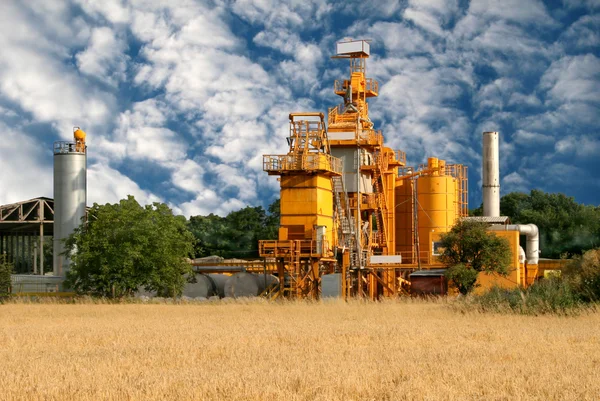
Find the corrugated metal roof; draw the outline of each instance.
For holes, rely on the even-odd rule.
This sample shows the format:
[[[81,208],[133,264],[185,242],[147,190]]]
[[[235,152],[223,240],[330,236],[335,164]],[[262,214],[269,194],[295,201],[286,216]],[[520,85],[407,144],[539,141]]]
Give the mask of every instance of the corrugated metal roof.
[[[511,219],[507,216],[491,217],[493,216],[471,216],[469,217],[464,217],[463,220],[470,221],[474,221],[492,224],[509,224]]]

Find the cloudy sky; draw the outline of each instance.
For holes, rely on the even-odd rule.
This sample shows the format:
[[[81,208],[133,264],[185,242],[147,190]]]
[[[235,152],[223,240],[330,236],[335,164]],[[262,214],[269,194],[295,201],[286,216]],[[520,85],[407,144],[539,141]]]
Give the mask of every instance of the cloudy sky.
[[[347,37],[372,39],[367,74],[380,82],[380,97],[371,102],[371,115],[391,146],[406,151],[409,164],[421,164],[429,155],[470,166],[470,208],[481,204],[481,132],[491,130],[500,131],[502,192],[540,190],[565,193],[580,202],[600,205],[600,0],[568,0],[548,2],[533,0],[411,0],[407,1],[235,0],[27,0],[0,0],[0,204],[41,196],[52,197],[52,142],[72,138],[72,126],[81,126],[88,134],[88,202],[115,202],[131,193],[142,203],[163,201],[187,216],[214,212],[222,215],[248,205],[267,205],[278,196],[276,179],[261,171],[262,154],[286,152],[287,116],[290,111],[324,111],[340,101],[332,92],[333,81],[347,75],[347,60],[331,60],[335,42]]]

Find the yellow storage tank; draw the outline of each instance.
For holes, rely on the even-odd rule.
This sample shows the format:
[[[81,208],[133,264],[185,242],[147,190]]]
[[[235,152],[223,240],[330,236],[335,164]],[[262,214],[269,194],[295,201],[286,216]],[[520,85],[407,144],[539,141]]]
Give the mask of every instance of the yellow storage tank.
[[[413,263],[412,256],[414,242],[412,232],[413,226],[413,220],[412,183],[411,179],[396,180],[395,193],[395,241],[395,253],[401,255],[403,263]]]
[[[446,175],[439,175],[438,171],[436,175],[426,175],[422,176],[417,179],[418,221],[418,227],[420,251],[420,257],[422,262],[427,262],[432,255],[431,233],[448,232],[456,221],[456,190],[457,186],[456,181],[452,176]]]

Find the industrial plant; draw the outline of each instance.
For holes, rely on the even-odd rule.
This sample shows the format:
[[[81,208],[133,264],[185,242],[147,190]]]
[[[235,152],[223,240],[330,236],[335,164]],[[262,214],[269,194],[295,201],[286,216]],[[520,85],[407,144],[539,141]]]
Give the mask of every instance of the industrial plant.
[[[444,275],[445,266],[439,260],[441,235],[448,232],[462,218],[487,223],[489,232],[507,239],[511,249],[512,261],[510,275],[479,274],[480,288],[528,286],[554,266],[551,262],[540,262],[539,235],[536,225],[512,225],[509,218],[500,215],[499,132],[484,132],[482,138],[483,206],[484,216],[468,218],[468,167],[456,162],[429,156],[425,165],[407,166],[405,152],[386,146],[384,134],[376,128],[369,116],[369,99],[379,95],[379,84],[366,73],[371,44],[363,39],[337,42],[334,58],[350,64],[347,79],[334,82],[333,90],[341,99],[340,104],[330,107],[327,112],[293,112],[289,114],[288,153],[263,156],[263,171],[280,182],[280,225],[277,240],[260,240],[259,246],[260,261],[226,261],[218,259],[199,259],[192,262],[196,274],[184,290],[184,295],[192,297],[233,297],[262,295],[274,298],[364,297],[374,299],[412,293],[446,294],[448,290]],[[62,282],[70,262],[63,254],[63,241],[86,219],[86,170],[87,158],[86,133],[75,127],[73,141],[54,143],[54,199],[39,198],[0,207],[0,254],[5,254],[18,273],[13,276],[13,293],[64,292]],[[44,258],[48,235],[53,238],[52,271]]]

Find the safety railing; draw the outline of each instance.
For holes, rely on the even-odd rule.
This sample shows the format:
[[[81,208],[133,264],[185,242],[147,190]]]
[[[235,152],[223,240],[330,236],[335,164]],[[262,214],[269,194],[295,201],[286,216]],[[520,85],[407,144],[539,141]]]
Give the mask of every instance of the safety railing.
[[[259,243],[259,254],[261,257],[282,258],[292,258],[322,256],[329,247],[329,242],[325,240],[318,241],[314,240],[261,240]]]
[[[406,154],[405,152],[400,150],[397,150],[393,153],[395,153],[395,159],[403,164],[406,164]]]
[[[378,95],[379,86],[378,81],[372,78],[365,78],[365,92],[370,92]],[[334,80],[334,93],[342,93],[346,92],[347,88],[348,82],[347,80]]]
[[[263,155],[263,170],[267,172],[300,171],[324,171],[338,174],[342,174],[342,161],[330,155],[321,153],[293,155]]]
[[[54,154],[70,154],[74,153],[79,154],[86,154],[86,148],[85,144],[78,144],[73,142],[63,141],[54,142],[53,148]]]
[[[383,136],[381,132],[382,131],[367,130],[363,130],[363,131],[359,133],[359,143],[363,144],[374,145],[380,144],[381,146],[383,143]]]
[[[375,80],[371,78],[367,78],[365,81],[365,92],[371,92],[377,95],[378,94],[379,86],[378,81]]]

